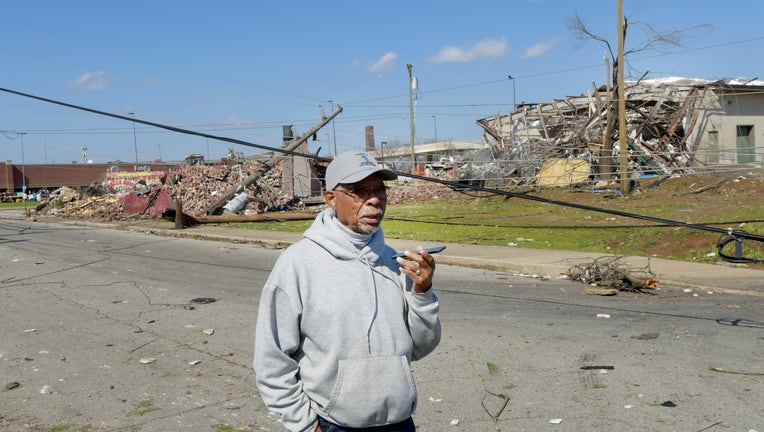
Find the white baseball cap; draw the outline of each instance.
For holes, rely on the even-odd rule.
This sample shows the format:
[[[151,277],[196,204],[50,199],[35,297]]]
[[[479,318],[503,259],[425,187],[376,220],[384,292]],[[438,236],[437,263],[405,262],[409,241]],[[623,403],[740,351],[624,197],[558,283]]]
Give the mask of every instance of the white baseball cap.
[[[336,188],[338,184],[351,184],[362,180],[373,174],[378,174],[383,180],[393,180],[397,178],[397,174],[393,171],[380,166],[375,159],[366,152],[360,151],[350,151],[339,154],[327,167],[325,180],[326,182],[326,190],[332,190]]]

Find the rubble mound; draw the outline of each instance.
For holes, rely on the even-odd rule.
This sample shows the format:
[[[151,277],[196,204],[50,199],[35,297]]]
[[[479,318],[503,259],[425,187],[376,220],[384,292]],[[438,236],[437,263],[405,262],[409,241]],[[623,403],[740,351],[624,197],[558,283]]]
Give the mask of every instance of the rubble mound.
[[[154,185],[137,185],[128,193],[110,190],[97,183],[82,191],[63,187],[52,193],[48,201],[39,205],[37,211],[39,215],[68,218],[87,218],[102,222],[108,222],[132,219],[148,219],[160,216],[168,208],[175,210],[175,205],[179,200],[184,214],[194,217],[202,217],[214,212],[223,212],[216,203],[226,202],[225,196],[246,194],[245,204],[236,211],[244,215],[258,214],[270,211],[299,210],[304,208],[304,202],[298,198],[281,192],[281,171],[278,166],[272,168],[256,161],[246,161],[235,165],[200,165],[182,166],[164,176]],[[136,212],[135,201],[139,204]]]

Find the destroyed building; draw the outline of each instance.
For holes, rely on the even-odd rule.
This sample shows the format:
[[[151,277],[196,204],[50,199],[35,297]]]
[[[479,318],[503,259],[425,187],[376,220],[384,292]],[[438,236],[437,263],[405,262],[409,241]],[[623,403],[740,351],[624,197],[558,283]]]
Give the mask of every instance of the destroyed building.
[[[685,78],[665,78],[625,83],[626,125],[628,170],[625,174],[632,178],[648,175],[662,176],[703,171],[720,165],[757,164],[764,162],[764,149],[756,137],[764,134],[764,81],[733,79],[715,81]],[[544,103],[523,103],[506,115],[498,115],[477,120],[484,132],[483,139],[492,149],[497,173],[504,175],[508,172],[519,182],[542,184],[567,184],[598,180],[604,168],[617,166],[619,158],[618,129],[608,138],[607,121],[617,121],[617,111],[610,111],[612,119],[608,118],[612,92],[607,86],[596,87],[593,83],[593,88],[580,96],[570,96]],[[616,142],[610,155],[602,152],[608,139]]]

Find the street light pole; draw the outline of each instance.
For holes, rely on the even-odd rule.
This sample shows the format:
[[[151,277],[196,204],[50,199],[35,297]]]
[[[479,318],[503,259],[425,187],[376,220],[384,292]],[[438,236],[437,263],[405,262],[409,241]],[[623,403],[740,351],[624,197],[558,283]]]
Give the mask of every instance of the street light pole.
[[[25,169],[24,146],[24,135],[27,134],[23,132],[19,132],[18,135],[20,135],[21,139],[21,147],[22,169],[22,191],[25,196],[27,187],[26,184]]]
[[[508,79],[512,81],[513,91],[513,110],[516,109],[517,109],[516,98],[515,83],[515,79],[512,75],[508,75]]]
[[[415,135],[415,128],[413,108],[413,99],[414,79],[412,75],[412,64],[407,64],[408,73],[409,77],[409,100],[410,122],[410,136],[411,158],[411,173],[416,175],[416,162],[414,145]]]
[[[44,164],[46,165],[43,170],[43,185],[46,190],[47,188],[47,169],[48,171],[47,162],[48,164],[47,157],[47,140],[44,140]]]
[[[135,160],[136,165],[138,162],[138,157],[137,142],[135,124],[135,114],[132,112],[128,113],[133,117],[133,128],[134,142]]]
[[[436,116],[434,115],[432,115],[432,117],[434,121],[434,136],[436,144],[438,142],[437,129],[437,125]]]

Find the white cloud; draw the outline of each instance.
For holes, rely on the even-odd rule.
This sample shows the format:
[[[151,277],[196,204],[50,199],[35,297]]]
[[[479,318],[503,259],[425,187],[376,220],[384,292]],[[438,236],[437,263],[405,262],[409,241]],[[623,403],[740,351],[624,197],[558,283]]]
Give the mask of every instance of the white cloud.
[[[346,67],[348,69],[353,69],[357,67],[361,64],[361,61],[357,59],[353,59]]]
[[[139,79],[139,83],[143,85],[151,85],[155,84],[159,82],[159,78],[155,76],[149,76],[145,78],[140,80]]]
[[[108,88],[114,81],[114,79],[110,77],[103,71],[99,71],[97,72],[87,72],[83,74],[75,80],[70,81],[70,86],[90,90],[102,90]]]
[[[378,72],[382,72],[392,70],[394,61],[398,58],[397,54],[393,52],[388,52],[379,59],[373,63],[369,66],[368,71],[373,73]]]
[[[545,55],[560,41],[560,38],[556,38],[548,41],[541,41],[526,49],[522,57],[525,59],[539,57]]]
[[[466,49],[460,47],[452,46],[443,48],[436,56],[430,58],[429,61],[435,63],[468,62],[481,59],[495,59],[504,56],[507,50],[507,43],[505,38],[499,39],[486,39],[477,43]]]

